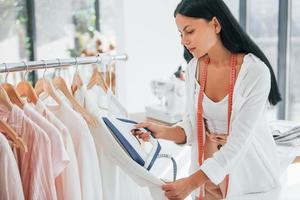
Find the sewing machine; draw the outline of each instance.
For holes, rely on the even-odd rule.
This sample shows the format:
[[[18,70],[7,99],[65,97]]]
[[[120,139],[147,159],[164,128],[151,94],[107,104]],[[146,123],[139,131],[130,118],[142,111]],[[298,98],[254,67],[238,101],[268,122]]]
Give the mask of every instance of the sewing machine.
[[[151,88],[154,95],[157,96],[160,101],[159,105],[146,106],[146,116],[157,120],[172,124],[178,122],[182,120],[182,115],[184,108],[185,92],[184,81],[181,80],[175,77],[172,77],[168,80],[155,80],[151,81]]]

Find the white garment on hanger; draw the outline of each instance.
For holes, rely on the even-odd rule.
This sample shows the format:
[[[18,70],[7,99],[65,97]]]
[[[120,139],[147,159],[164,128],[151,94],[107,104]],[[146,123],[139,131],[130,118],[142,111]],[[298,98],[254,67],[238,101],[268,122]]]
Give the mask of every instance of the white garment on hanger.
[[[106,110],[108,109],[108,100],[107,95],[103,89],[103,88],[97,85],[94,86],[88,90],[89,92],[90,98],[94,100],[99,108]],[[85,86],[84,86],[82,87],[87,87]]]
[[[119,170],[116,164],[109,159],[106,155],[103,149],[103,146],[101,140],[98,136],[98,135],[102,133],[102,130],[98,123],[98,125],[94,127],[93,126],[89,126],[91,132],[94,139],[98,157],[99,161],[99,166],[101,171],[102,177],[101,175],[103,185],[102,184],[103,198],[105,199],[116,200],[120,199],[119,192]],[[94,101],[91,101],[91,98],[87,98],[86,95],[86,90],[84,86],[83,86],[77,90],[74,95],[75,97],[82,106],[89,112],[94,115],[94,113],[98,111],[97,115],[98,114],[102,116],[106,113],[106,111],[98,109],[97,105],[94,105]],[[94,97],[92,98],[97,99],[95,95]]]
[[[81,185],[82,199],[93,200],[99,200],[103,199],[102,185],[101,180],[101,176],[99,168],[98,159],[96,152],[95,144],[90,132],[87,124],[81,115],[75,111],[64,101],[63,101],[61,105],[53,106],[47,105],[48,109],[52,111],[56,116],[57,118],[61,120],[68,129],[72,137],[74,145],[78,163],[80,179]]]
[[[105,151],[106,160],[111,162],[110,165],[115,165],[114,163],[120,166],[119,176],[120,184],[120,196],[125,200],[138,199],[143,200],[147,199],[151,199],[148,192],[145,188],[140,188],[140,186],[145,187],[143,186],[149,187],[153,199],[160,200],[165,199],[162,191],[160,187],[163,183],[163,182],[144,169],[135,169],[137,168],[141,168],[141,166],[137,165],[124,151],[115,140],[108,130],[104,124],[100,123],[97,128],[92,128],[93,135],[98,144],[103,149],[99,149],[101,152]],[[106,116],[106,112],[100,109],[97,105],[93,100],[97,98],[91,98],[92,96],[89,89],[87,92],[85,87],[81,87],[76,93],[75,95],[78,101],[82,103],[85,108],[92,114],[97,117],[98,121],[101,122],[102,121],[101,117]],[[101,166],[109,164],[100,163]],[[105,191],[109,190],[109,187],[103,190]],[[130,179],[134,179],[135,183]],[[105,174],[104,168],[103,173]],[[131,177],[129,179],[128,175]]]
[[[144,168],[131,159],[127,154],[120,146],[118,143],[111,134],[109,130],[103,122],[101,120],[101,125],[103,126],[103,130],[104,130],[103,134],[100,134],[101,141],[103,141],[103,147],[105,150],[107,155],[117,163],[123,170],[125,172],[138,184],[145,187],[149,187],[152,196],[154,200],[161,200],[165,199],[164,194],[161,188],[162,185],[164,184],[163,181],[156,177]]]
[[[124,117],[128,117],[128,113],[126,108],[125,110],[125,108],[113,93],[110,89],[107,92],[108,110],[108,114],[109,116]]]
[[[112,92],[109,88],[107,91],[107,93],[105,93],[103,89],[100,86],[96,85],[95,86],[88,90],[89,98],[93,99],[97,106],[98,107],[102,110],[106,110],[106,111],[109,116],[128,117],[128,113],[126,109],[120,102]]]
[[[22,184],[17,164],[11,148],[7,140],[4,135],[0,132],[0,199],[7,200],[24,200],[24,196]]]

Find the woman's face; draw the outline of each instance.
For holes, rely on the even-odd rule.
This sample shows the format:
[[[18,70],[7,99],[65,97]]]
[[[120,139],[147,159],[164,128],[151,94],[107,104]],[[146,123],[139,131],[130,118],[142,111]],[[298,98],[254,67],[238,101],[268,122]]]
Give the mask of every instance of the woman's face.
[[[177,13],[175,20],[179,31],[181,36],[181,42],[189,51],[195,58],[199,58],[207,54],[210,49],[217,43],[218,39],[218,34],[221,29],[218,21],[214,17],[210,22],[204,19],[198,18],[187,17]]]

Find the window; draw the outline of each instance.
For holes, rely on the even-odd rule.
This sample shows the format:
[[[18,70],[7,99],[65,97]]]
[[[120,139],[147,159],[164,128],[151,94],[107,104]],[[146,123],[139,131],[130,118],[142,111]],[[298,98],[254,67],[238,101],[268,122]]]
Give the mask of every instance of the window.
[[[70,57],[68,49],[74,47],[74,39],[75,35],[74,28],[72,21],[73,3],[71,0],[59,1],[61,0],[54,0],[50,1],[46,0],[35,0],[36,14],[36,18],[37,40],[37,59],[51,59],[59,57]]]
[[[0,30],[0,62],[15,62],[21,60],[27,60],[27,54],[28,38],[26,34],[26,22],[27,24],[26,6],[25,1],[21,0],[2,0],[0,3],[0,25],[1,23]],[[19,73],[13,73],[8,76],[8,81],[13,83],[17,81],[20,77],[19,78]],[[3,79],[3,73],[2,76]]]
[[[224,1],[231,11],[237,20],[239,19],[239,0],[224,0]]]
[[[275,74],[277,74],[277,57],[278,35],[278,9],[279,4],[278,0],[266,0],[262,1],[258,0],[252,0],[248,2],[248,9],[249,13],[248,18],[248,32],[250,35],[263,51],[266,55],[270,62],[273,67]]]
[[[81,52],[85,47],[95,30],[95,13],[94,0],[64,0],[66,1],[54,0],[50,1],[46,0],[35,0],[36,12],[37,43],[37,59],[49,59],[75,57],[80,56]],[[61,70],[65,73],[73,73],[68,70]],[[49,70],[46,74],[53,73],[53,70]],[[41,70],[37,76],[41,76],[43,73]],[[65,76],[70,78],[70,75]],[[69,69],[72,71],[75,69]]]
[[[289,105],[288,107],[289,119],[292,120],[300,121],[300,79],[299,81],[300,67],[299,65],[300,61],[300,56],[299,58],[300,52],[300,15],[299,11],[300,7],[300,1],[296,0],[294,0],[290,2],[292,2],[291,11],[291,16],[290,29],[291,33],[290,46],[290,53],[289,57],[290,61],[289,88],[288,93],[289,91],[289,99],[288,101]]]
[[[273,68],[276,77],[277,74],[278,38],[278,34],[279,0],[266,0],[262,1],[258,0],[247,1],[248,16],[247,17],[247,31],[251,37],[261,49],[265,54],[269,60]],[[271,107],[269,110],[269,119],[277,119],[277,107]]]

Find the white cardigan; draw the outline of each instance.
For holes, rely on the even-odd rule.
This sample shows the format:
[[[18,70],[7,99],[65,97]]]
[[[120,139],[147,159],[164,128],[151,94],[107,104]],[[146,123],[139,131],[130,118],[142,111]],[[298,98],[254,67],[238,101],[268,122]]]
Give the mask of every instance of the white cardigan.
[[[250,199],[263,200],[275,199],[279,196],[280,184],[279,161],[277,157],[275,143],[268,125],[266,116],[268,101],[268,96],[271,85],[270,72],[266,65],[258,58],[252,54],[246,54],[235,84],[233,96],[233,105],[232,109],[230,133],[227,143],[209,159],[205,160],[201,167],[198,166],[196,110],[197,100],[194,95],[195,89],[195,76],[197,61],[195,58],[189,62],[186,73],[186,113],[183,121],[176,125],[183,128],[187,137],[187,144],[192,146],[192,154],[191,173],[201,169],[209,178],[215,184],[220,184],[227,174],[230,175],[227,199]]]

